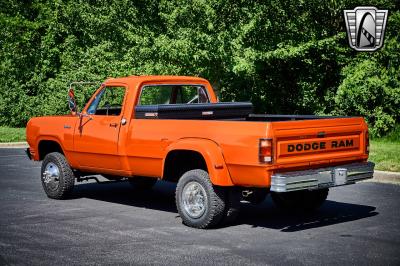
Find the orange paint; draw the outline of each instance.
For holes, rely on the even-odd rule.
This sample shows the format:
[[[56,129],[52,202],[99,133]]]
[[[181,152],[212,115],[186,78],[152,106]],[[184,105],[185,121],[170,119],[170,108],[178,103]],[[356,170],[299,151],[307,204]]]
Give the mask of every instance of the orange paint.
[[[178,150],[195,151],[203,156],[213,184],[224,186],[239,185],[243,186],[270,187],[270,177],[274,172],[326,166],[335,164],[367,160],[368,156],[365,151],[365,136],[367,128],[363,118],[343,118],[274,122],[252,121],[135,119],[135,108],[143,85],[177,84],[191,84],[202,85],[207,91],[211,103],[218,102],[214,92],[207,80],[195,77],[165,76],[132,76],[128,77],[107,79],[104,83],[105,86],[121,86],[127,88],[120,115],[111,116],[87,114],[88,106],[103,87],[98,89],[82,112],[85,116],[81,118],[72,115],[32,118],[27,125],[27,140],[32,151],[34,160],[39,160],[39,143],[43,140],[51,140],[59,144],[72,168],[95,173],[104,173],[123,176],[132,176],[136,175],[153,177],[162,179],[165,160],[170,152]],[[273,163],[259,163],[259,144],[261,138],[272,139]],[[342,140],[352,142],[352,146],[332,147],[332,143]],[[324,138],[317,137],[318,132],[323,132]],[[325,148],[321,149],[321,142],[325,142]],[[125,124],[121,123],[122,119],[126,120]]]

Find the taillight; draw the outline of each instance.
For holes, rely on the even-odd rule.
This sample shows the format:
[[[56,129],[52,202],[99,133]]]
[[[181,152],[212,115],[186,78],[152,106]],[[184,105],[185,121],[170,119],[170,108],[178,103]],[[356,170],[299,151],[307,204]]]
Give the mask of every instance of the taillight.
[[[370,132],[366,131],[365,136],[365,153],[368,154],[369,154],[369,133]]]
[[[273,156],[272,139],[260,139],[259,144],[259,161],[262,163],[272,163]]]

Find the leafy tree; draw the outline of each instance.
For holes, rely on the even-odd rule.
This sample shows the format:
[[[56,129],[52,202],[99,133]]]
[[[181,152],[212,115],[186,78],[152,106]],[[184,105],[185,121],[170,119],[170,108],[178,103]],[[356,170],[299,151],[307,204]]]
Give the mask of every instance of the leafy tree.
[[[397,1],[375,0],[368,4],[390,10],[385,47],[375,53],[358,53],[350,49],[347,43],[343,18],[343,10],[366,4],[362,1],[335,0],[323,1],[275,0],[271,1],[217,0],[139,0],[135,1],[77,0],[32,0],[28,1],[4,0],[0,2],[0,113],[0,125],[23,126],[33,116],[69,112],[65,103],[67,87],[71,81],[88,80],[102,82],[106,77],[149,74],[190,75],[205,77],[210,80],[222,100],[252,101],[257,112],[276,113],[364,115],[371,125],[373,134],[383,134],[392,128],[399,120],[398,109],[399,67],[400,5]],[[79,87],[77,94],[83,103],[94,92],[95,87]],[[378,91],[379,95],[372,103],[370,98]]]

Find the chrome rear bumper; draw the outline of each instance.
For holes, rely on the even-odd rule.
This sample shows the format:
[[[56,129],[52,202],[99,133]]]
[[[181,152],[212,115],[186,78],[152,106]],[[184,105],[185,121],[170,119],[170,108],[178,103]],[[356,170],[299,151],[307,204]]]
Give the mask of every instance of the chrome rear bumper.
[[[306,171],[297,171],[272,174],[271,181],[271,191],[278,192],[287,192],[299,190],[311,190],[350,184],[353,184],[357,181],[373,178],[374,168],[375,164],[371,162],[365,162],[361,163],[356,163],[325,168],[305,170]]]

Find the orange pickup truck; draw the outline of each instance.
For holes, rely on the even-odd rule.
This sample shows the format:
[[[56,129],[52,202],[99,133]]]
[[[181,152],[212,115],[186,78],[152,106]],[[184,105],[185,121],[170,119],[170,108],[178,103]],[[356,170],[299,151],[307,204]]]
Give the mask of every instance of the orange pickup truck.
[[[178,76],[132,76],[120,78],[111,78],[102,83],[82,111],[78,112],[73,89],[69,90],[70,115],[31,118],[27,125],[26,131],[29,147],[27,151],[29,158],[37,161],[42,160],[41,179],[43,187],[48,197],[62,200],[70,194],[75,183],[92,178],[99,174],[110,180],[128,180],[135,188],[150,189],[157,180],[176,182],[176,206],[185,225],[198,228],[209,228],[234,219],[239,210],[240,202],[261,203],[270,192],[275,205],[286,209],[310,211],[317,208],[326,200],[329,187],[353,184],[357,181],[372,178],[375,164],[368,162],[369,143],[367,126],[363,118],[303,115],[280,115],[252,114],[252,103],[227,103],[219,102],[209,82],[203,78]]]

